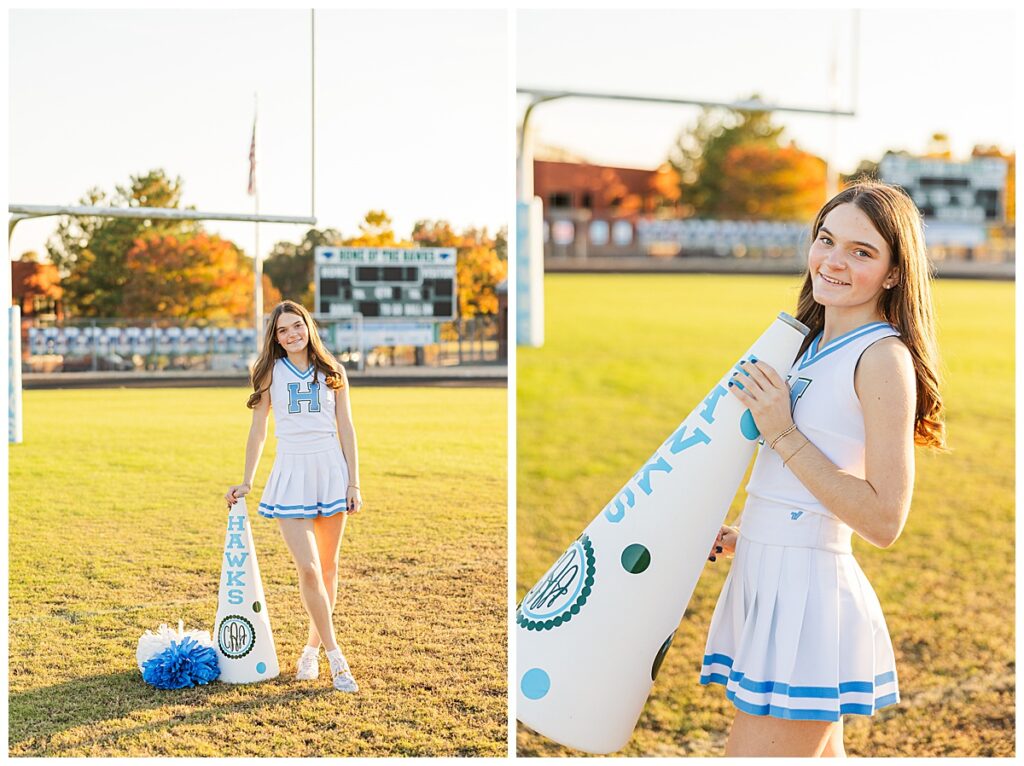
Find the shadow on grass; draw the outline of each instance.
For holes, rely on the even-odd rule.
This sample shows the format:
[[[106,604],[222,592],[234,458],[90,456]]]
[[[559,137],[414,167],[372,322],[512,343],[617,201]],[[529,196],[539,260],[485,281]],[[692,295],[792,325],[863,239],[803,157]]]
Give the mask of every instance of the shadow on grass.
[[[335,694],[330,687],[313,687],[297,684],[286,677],[251,685],[230,685],[221,683],[181,690],[160,690],[146,685],[135,671],[87,677],[52,686],[14,693],[9,695],[9,748],[12,754],[38,756],[59,755],[63,747],[50,748],[50,739],[63,732],[123,718],[142,711],[177,708],[173,713],[157,721],[141,722],[106,732],[89,742],[93,745],[108,746],[123,738],[150,731],[159,731],[184,724],[199,724],[228,714],[250,712]],[[194,712],[181,712],[182,707],[195,707]],[[78,747],[83,743],[77,742],[68,747]]]

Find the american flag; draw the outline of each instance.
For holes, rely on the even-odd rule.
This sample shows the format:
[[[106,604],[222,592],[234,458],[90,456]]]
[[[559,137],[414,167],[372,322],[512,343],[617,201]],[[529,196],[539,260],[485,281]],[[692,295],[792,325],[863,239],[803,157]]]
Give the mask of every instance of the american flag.
[[[253,196],[256,192],[256,123],[254,118],[252,133],[252,138],[249,153],[249,168],[248,195]]]

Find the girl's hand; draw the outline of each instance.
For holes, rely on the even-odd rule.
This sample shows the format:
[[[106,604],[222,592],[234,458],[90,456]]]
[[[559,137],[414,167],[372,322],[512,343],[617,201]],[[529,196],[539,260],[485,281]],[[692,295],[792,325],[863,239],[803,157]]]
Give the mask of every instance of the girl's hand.
[[[358,513],[362,508],[363,505],[359,488],[354,486],[349,486],[346,495],[346,507],[350,515]]]
[[[727,385],[740,402],[749,409],[757,427],[768,444],[793,424],[790,399],[790,390],[786,382],[768,365],[753,359],[739,363],[747,375],[736,373]]]
[[[713,547],[709,556],[709,561],[715,562],[718,555],[726,554],[731,555],[735,552],[736,542],[739,535],[739,529],[723,525],[720,529]]]
[[[233,506],[239,498],[244,496],[251,491],[250,485],[243,483],[243,484],[232,486],[225,495],[225,499],[229,507]]]

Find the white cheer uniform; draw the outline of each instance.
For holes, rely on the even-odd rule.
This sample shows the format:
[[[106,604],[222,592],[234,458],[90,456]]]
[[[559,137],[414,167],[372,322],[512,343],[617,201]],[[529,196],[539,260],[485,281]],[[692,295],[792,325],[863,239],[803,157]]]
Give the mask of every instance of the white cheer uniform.
[[[823,507],[783,463],[781,457],[762,443],[749,481],[735,557],[712,617],[699,682],[725,685],[727,697],[743,712],[794,720],[838,721],[843,714],[871,715],[881,707],[899,702],[894,653],[879,601],[851,551],[852,529]],[[855,476],[864,478],[864,421],[854,386],[854,370],[865,348],[881,339],[899,334],[891,325],[879,322],[865,325],[838,337],[822,347],[820,333],[788,372],[794,421],[802,433],[839,468]]]
[[[259,514],[269,518],[313,518],[347,511],[346,494],[348,483],[348,470],[337,435],[335,392],[322,380],[322,373],[314,375],[313,365],[301,372],[285,357],[277,359],[272,371],[270,395],[277,439],[276,458],[258,507]]]

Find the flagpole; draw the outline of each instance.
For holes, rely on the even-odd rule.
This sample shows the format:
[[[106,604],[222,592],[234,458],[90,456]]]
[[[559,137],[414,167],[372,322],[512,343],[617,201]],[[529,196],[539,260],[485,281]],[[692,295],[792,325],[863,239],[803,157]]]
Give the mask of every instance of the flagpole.
[[[316,103],[315,57],[315,9],[311,9],[311,14],[310,18],[311,26],[311,144],[311,217],[315,215],[315,180],[316,133],[315,129]]]
[[[263,272],[263,264],[259,242],[259,224],[257,220],[254,224],[254,248],[255,270],[254,305],[254,320],[256,347],[257,354],[261,353],[263,344],[263,288],[262,284]],[[258,94],[254,92],[254,111],[250,166],[252,178],[251,190],[254,198],[254,214],[259,216],[259,190],[255,178],[255,150],[258,107]]]

